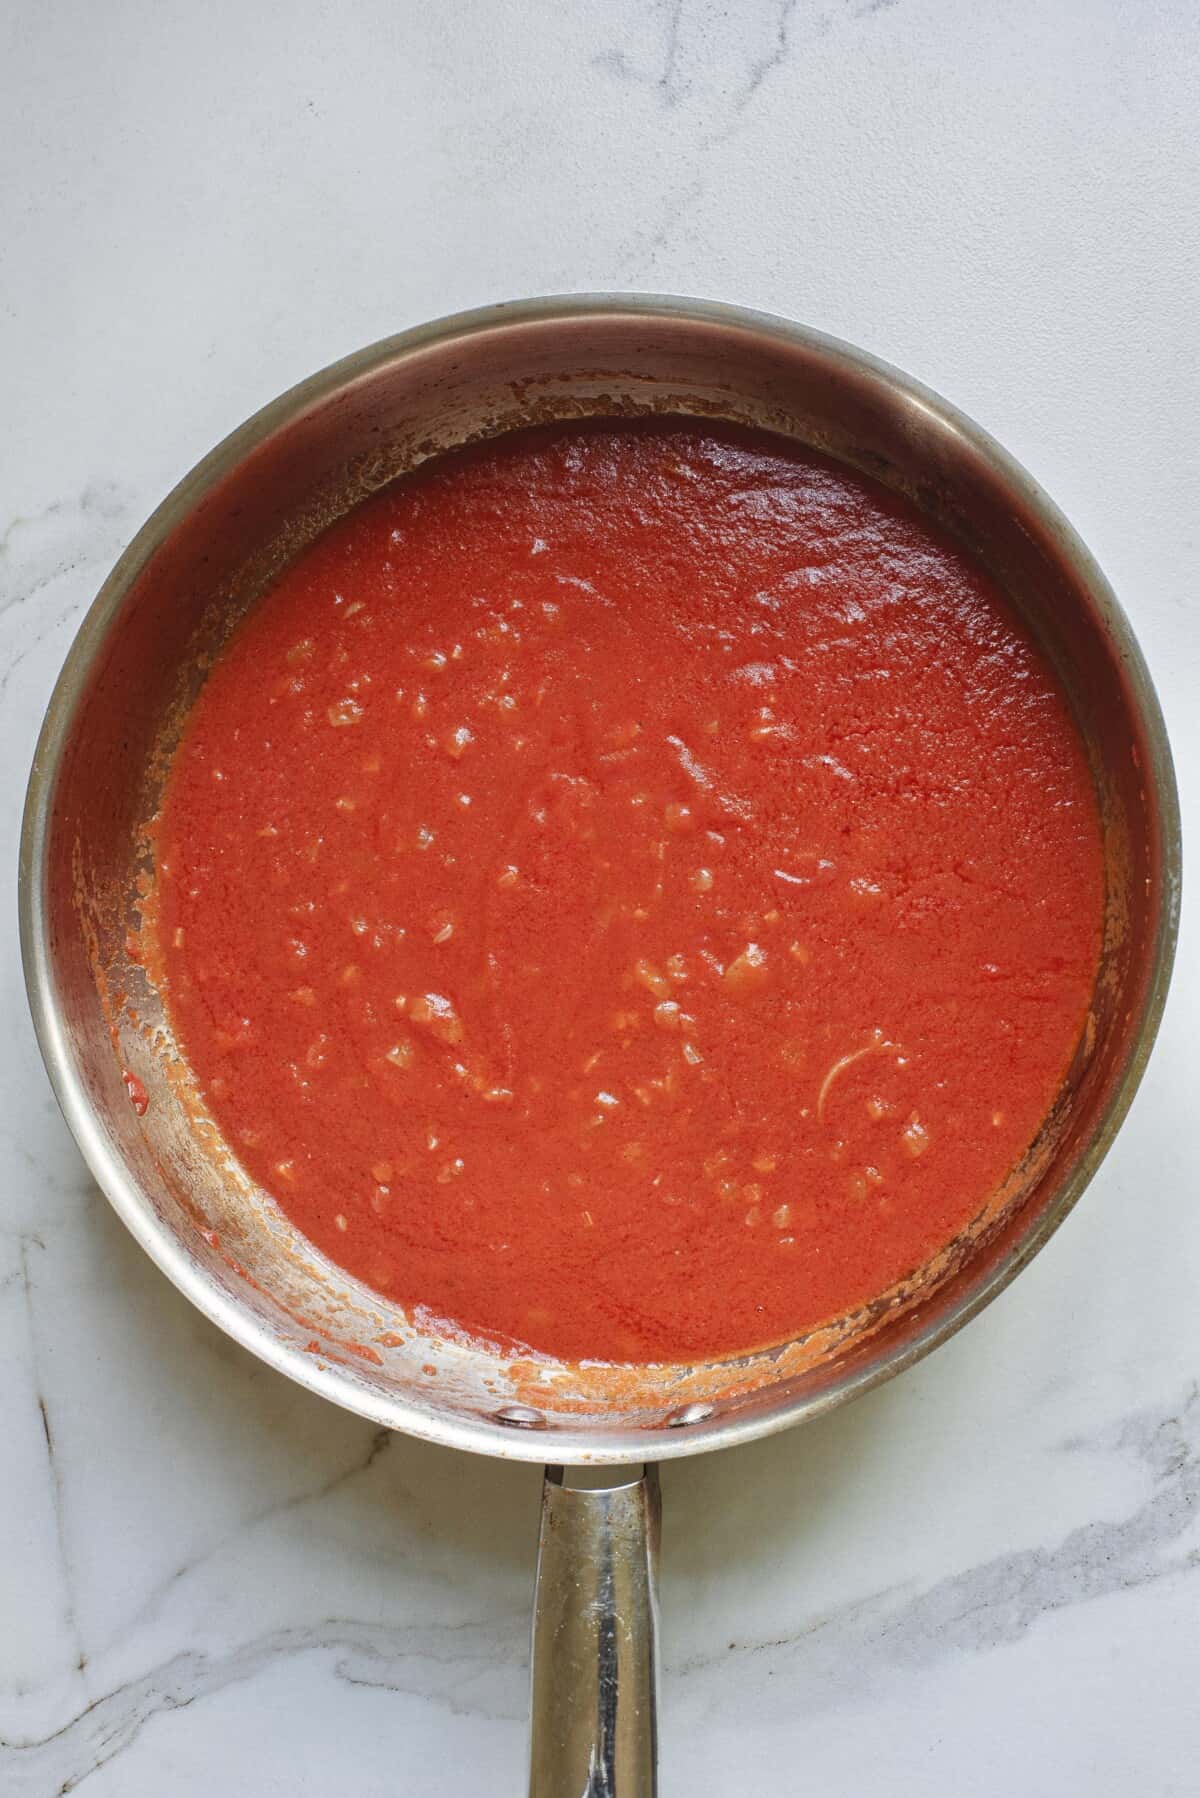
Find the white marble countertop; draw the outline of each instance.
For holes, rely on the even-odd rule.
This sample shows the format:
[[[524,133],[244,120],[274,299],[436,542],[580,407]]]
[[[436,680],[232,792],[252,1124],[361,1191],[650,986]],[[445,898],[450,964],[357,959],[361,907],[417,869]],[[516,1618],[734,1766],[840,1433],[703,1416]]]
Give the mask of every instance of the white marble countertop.
[[[1200,834],[1200,604],[1197,593],[1200,20],[1187,0],[1019,0],[986,9],[947,0],[484,0],[92,5],[15,0],[1,31],[0,154],[0,828],[10,868],[34,731],[70,636],[108,566],[147,512],[203,451],[261,403],[319,365],[406,324],[494,298],[583,288],[693,291],[789,313],[894,359],[976,415],[1045,482],[1107,567],[1145,648],[1173,734],[1188,827]],[[1123,1133],[1083,1204],[1019,1283],[952,1344],[901,1380],[808,1430],[666,1469],[664,1797],[887,1790],[892,1798],[1165,1798],[1200,1791],[1197,1627],[1200,1598],[1200,1222],[1195,1147],[1200,959],[1191,917],[1153,1066]],[[0,1061],[0,1785],[15,1798],[456,1796],[521,1791],[537,1474],[385,1436],[296,1389],[218,1335],[154,1270],[94,1189],[55,1110],[33,1041],[10,927]]]

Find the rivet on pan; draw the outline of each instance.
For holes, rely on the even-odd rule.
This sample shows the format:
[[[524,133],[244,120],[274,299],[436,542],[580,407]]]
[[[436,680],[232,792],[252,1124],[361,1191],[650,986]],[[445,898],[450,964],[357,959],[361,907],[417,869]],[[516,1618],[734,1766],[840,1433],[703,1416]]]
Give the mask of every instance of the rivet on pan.
[[[511,1405],[498,1409],[494,1414],[497,1420],[515,1427],[531,1429],[541,1429],[546,1427],[546,1419],[542,1413],[533,1408],[521,1405]]]
[[[668,1427],[682,1427],[698,1423],[708,1418],[713,1413],[713,1405],[705,1403],[695,1402],[681,1407],[666,1417],[665,1421]]]

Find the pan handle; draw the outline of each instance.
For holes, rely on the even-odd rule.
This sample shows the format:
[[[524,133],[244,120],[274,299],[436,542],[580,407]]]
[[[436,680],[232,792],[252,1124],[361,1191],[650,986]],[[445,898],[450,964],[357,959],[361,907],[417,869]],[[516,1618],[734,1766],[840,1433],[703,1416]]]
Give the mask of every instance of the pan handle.
[[[650,1464],[615,1483],[612,1470],[600,1470],[607,1483],[590,1489],[579,1483],[598,1474],[550,1467],[545,1470],[533,1628],[530,1798],[654,1798],[657,1791],[657,1674],[658,1628],[657,1577],[660,1514],[658,1469]]]

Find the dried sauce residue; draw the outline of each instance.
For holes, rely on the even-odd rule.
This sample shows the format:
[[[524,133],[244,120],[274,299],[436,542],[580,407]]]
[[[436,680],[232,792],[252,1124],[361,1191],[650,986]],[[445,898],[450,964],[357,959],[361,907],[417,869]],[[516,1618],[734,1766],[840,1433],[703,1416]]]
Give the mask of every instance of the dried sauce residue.
[[[128,1070],[122,1069],[122,1078],[131,1104],[136,1114],[140,1117],[145,1115],[149,1106],[149,1098],[143,1082],[134,1074]]]

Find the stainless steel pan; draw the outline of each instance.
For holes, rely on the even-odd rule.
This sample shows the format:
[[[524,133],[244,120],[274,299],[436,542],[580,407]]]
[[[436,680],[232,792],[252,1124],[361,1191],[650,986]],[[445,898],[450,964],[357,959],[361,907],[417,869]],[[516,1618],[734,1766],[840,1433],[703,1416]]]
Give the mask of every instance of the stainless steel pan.
[[[1179,823],[1173,772],[1159,707],[1129,626],[1091,556],[1033,481],[978,427],[907,376],[844,344],[767,315],[677,298],[599,295],[494,306],[409,331],[337,363],[263,409],[186,477],[141,530],[101,590],[72,647],[45,719],[30,782],[21,855],[21,938],[34,1021],[58,1100],[95,1177],[147,1253],[209,1318],[281,1372],[374,1422],[467,1450],[550,1463],[544,1493],[533,1670],[533,1791],[541,1798],[649,1794],[655,1787],[654,1653],[655,1460],[741,1443],[821,1413],[898,1372],[947,1338],[1014,1277],[1068,1213],[1110,1145],[1145,1067],[1169,979],[1179,899]],[[520,1360],[438,1337],[321,1258],[239,1170],[174,1052],[159,997],[132,951],[140,896],[153,876],[152,818],[174,736],[215,649],[281,563],[353,503],[438,450],[527,422],[586,414],[683,412],[758,423],[813,445],[900,490],[986,562],[1061,670],[1090,750],[1104,817],[1108,889],[1105,951],[1087,1029],[1062,1092],[1032,1152],[954,1246],[861,1312],[773,1350],[701,1365],[612,1369]],[[632,1476],[597,1492],[560,1469],[633,1462]],[[143,1117],[130,1105],[122,1070],[142,1080],[151,1101]]]

